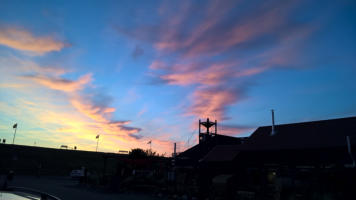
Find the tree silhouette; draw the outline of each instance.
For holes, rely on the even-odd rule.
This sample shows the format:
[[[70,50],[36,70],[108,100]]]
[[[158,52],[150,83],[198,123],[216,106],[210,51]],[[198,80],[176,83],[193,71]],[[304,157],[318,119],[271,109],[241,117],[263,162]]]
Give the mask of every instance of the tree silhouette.
[[[150,149],[145,150],[138,148],[134,148],[136,149],[132,149],[129,153],[129,157],[134,158],[140,158],[153,157],[157,157],[162,156],[164,155],[159,155],[157,152],[153,151]]]
[[[145,158],[149,156],[147,154],[143,149],[137,148],[133,149],[129,152],[129,157],[134,158]]]

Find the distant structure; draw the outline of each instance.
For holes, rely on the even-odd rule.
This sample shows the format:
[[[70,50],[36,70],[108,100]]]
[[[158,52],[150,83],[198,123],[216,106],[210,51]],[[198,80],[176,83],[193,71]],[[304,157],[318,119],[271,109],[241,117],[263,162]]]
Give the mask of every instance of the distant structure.
[[[172,156],[174,159],[177,155],[177,145],[178,144],[174,143],[174,147],[172,155]]]
[[[119,150],[119,153],[122,154],[129,154],[129,151],[125,150]]]
[[[181,165],[181,164],[185,165],[190,166],[194,165],[216,146],[219,145],[239,145],[244,143],[248,139],[245,137],[235,137],[219,134],[217,134],[217,121],[213,122],[207,117],[207,121],[203,122],[199,119],[199,143],[187,150],[176,155],[176,164]],[[202,126],[206,128],[206,131],[202,130]]]
[[[208,117],[206,122],[201,122],[200,118],[199,121],[199,143],[205,142],[209,140],[217,135],[217,121],[213,122],[210,121]],[[206,128],[206,132],[202,132],[201,127],[202,126]],[[214,132],[210,131],[210,127],[211,129],[214,125],[215,128],[215,130]]]
[[[60,149],[68,149],[68,146],[66,145],[62,145],[61,144]]]

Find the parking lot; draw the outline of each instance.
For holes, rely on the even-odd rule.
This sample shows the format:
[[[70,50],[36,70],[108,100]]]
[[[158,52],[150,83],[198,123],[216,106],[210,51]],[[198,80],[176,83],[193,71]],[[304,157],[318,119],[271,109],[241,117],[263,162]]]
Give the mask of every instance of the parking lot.
[[[99,199],[104,200],[112,200],[116,199],[125,200],[154,200],[159,198],[149,194],[141,194],[131,193],[121,194],[108,192],[105,188],[96,188],[88,186],[79,185],[77,180],[74,180],[69,177],[42,177],[40,178],[32,176],[16,176],[9,186],[20,187],[24,187],[33,189],[37,190],[53,195],[62,199],[63,200],[80,200],[78,199],[95,200]]]

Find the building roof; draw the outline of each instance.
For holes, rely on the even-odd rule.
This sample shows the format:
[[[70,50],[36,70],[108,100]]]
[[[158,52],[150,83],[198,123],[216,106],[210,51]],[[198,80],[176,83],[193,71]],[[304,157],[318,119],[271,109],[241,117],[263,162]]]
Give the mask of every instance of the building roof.
[[[242,145],[218,145],[216,146],[201,159],[201,161],[208,162],[226,162],[234,160],[234,159],[240,152],[240,146]]]
[[[201,161],[206,162],[227,162],[232,161],[238,157],[250,160],[251,155],[255,159],[262,161],[283,160],[305,161],[309,159],[309,161],[318,160],[322,162],[329,160],[335,160],[339,159],[344,160],[348,160],[346,136],[350,136],[351,145],[356,146],[356,117],[348,117],[350,118],[345,118],[326,120],[298,123],[278,125],[275,126],[275,133],[272,137],[271,134],[272,126],[259,127],[248,139],[244,144],[238,145],[219,145],[215,147],[202,158]],[[328,154],[324,149],[330,149],[335,153],[331,155]]]
[[[316,148],[325,148],[346,146],[346,136],[350,136],[351,142],[356,143],[356,117],[350,117],[348,118],[344,118],[324,120],[289,124],[275,125],[275,133],[272,137],[271,134],[272,127],[268,126],[260,127],[249,137],[248,142],[249,146],[245,148],[262,149],[293,149]]]
[[[180,153],[178,157],[183,159],[186,158],[190,159],[197,160],[201,159],[204,156],[216,146],[219,145],[226,145],[241,144],[241,141],[245,138],[239,138],[228,136],[215,134],[217,135],[214,136],[209,140],[196,145],[189,149],[181,153]]]

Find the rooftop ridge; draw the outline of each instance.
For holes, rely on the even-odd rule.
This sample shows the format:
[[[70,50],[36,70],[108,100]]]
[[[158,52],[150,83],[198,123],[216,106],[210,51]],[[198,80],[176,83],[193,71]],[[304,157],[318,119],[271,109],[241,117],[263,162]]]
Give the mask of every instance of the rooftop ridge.
[[[286,126],[293,125],[306,124],[310,124],[320,122],[324,122],[333,121],[349,119],[355,119],[356,121],[356,116],[351,116],[353,117],[345,117],[339,118],[325,119],[321,120],[307,121],[301,122],[287,123],[279,124],[275,124],[275,126]],[[265,128],[270,127],[273,125],[265,126],[259,126],[256,130],[259,128]]]

